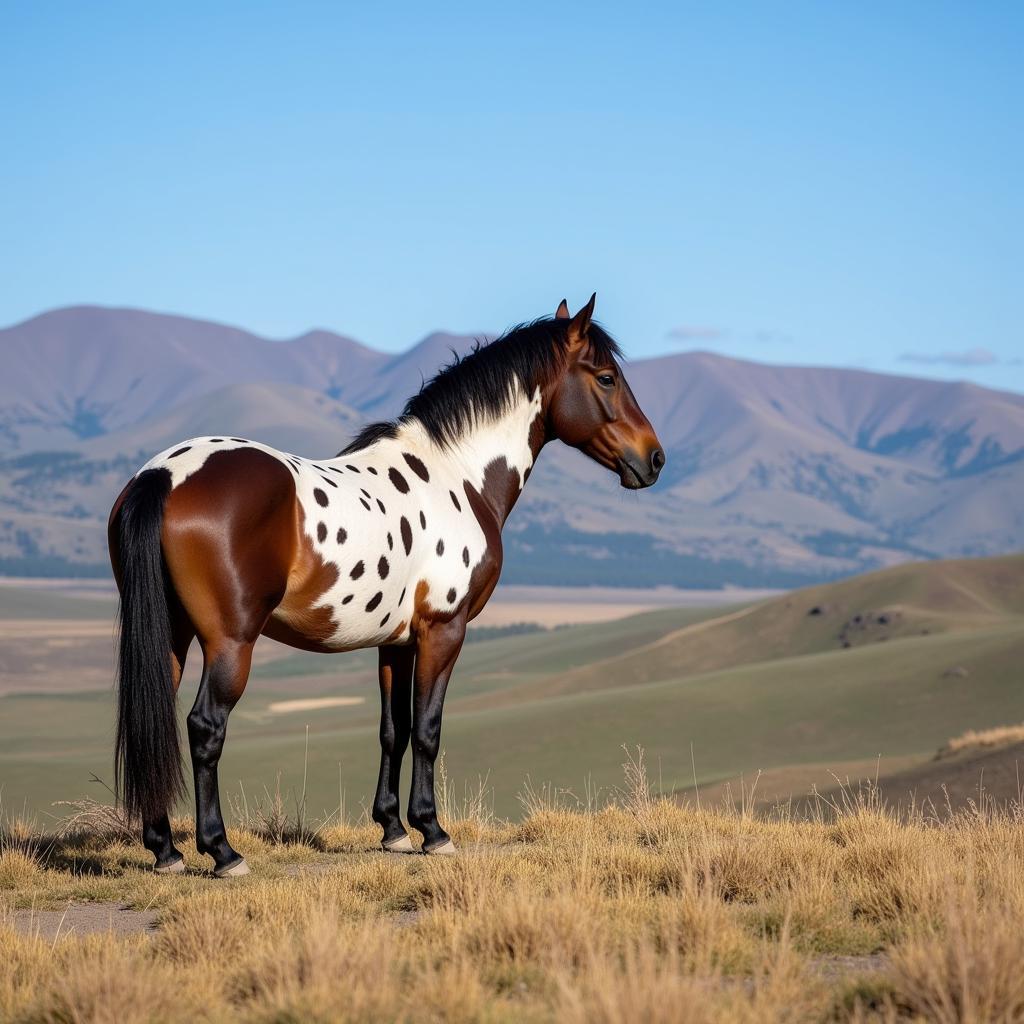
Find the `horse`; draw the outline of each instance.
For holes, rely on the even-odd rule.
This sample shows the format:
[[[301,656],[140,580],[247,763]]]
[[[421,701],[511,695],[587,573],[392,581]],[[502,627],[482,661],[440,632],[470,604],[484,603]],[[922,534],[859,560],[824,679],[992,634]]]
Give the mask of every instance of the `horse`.
[[[174,846],[168,814],[185,789],[176,713],[176,696],[188,650],[197,637],[204,658],[201,682],[186,724],[195,784],[196,849],[213,859],[215,877],[247,875],[247,862],[229,843],[219,800],[218,769],[229,715],[246,686],[254,644],[261,635],[307,651],[334,653],[375,646],[379,653],[381,767],[371,816],[381,827],[384,852],[414,852],[400,813],[400,768],[411,738],[412,774],[407,816],[426,854],[449,855],[456,848],[438,820],[433,789],[445,693],[468,628],[490,598],[502,568],[502,529],[544,444],[558,438],[618,475],[622,488],[639,489],[653,485],[666,462],[662,447],[621,371],[619,345],[593,318],[596,295],[572,317],[564,298],[554,314],[517,327],[442,369],[409,400],[397,421],[367,425],[337,457],[313,461],[239,437],[211,436],[182,441],[147,461],[116,499],[108,524],[110,559],[120,594],[115,779],[125,813],[142,822],[142,839],[159,874],[184,872],[183,854]]]

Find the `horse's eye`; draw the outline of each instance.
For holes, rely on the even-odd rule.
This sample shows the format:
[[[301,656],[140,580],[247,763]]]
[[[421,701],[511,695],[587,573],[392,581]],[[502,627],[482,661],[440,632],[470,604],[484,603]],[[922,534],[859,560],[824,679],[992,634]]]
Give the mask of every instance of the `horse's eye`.
[[[613,388],[616,382],[613,374],[607,373],[598,375],[597,380],[600,386],[607,389]]]

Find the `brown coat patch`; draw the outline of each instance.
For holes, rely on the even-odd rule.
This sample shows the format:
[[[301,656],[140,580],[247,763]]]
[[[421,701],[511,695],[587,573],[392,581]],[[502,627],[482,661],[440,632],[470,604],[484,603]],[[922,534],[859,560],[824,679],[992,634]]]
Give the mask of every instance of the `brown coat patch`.
[[[212,642],[219,638],[252,643],[260,633],[269,615],[284,594],[296,547],[293,525],[296,502],[292,475],[283,463],[259,449],[245,448],[213,453],[202,466],[167,496],[162,527],[162,545],[171,581],[201,640]]]

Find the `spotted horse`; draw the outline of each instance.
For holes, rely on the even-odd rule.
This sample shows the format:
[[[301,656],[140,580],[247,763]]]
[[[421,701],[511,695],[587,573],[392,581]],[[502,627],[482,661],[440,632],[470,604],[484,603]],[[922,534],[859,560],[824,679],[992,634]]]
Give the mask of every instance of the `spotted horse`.
[[[229,843],[219,802],[218,769],[229,715],[245,688],[255,642],[261,634],[303,650],[331,653],[376,646],[379,652],[381,761],[373,811],[386,852],[413,850],[400,815],[399,784],[402,759],[412,739],[412,777],[407,816],[429,854],[451,853],[456,848],[438,821],[433,790],[445,692],[471,620],[480,613],[495,587],[502,564],[502,528],[544,444],[558,438],[618,475],[622,487],[639,490],[656,482],[666,457],[621,371],[616,341],[593,320],[594,296],[574,317],[563,300],[554,316],[520,326],[445,368],[409,400],[397,421],[367,426],[335,459],[309,460],[234,436],[185,440],[148,461],[118,496],[109,519],[109,553],[121,596],[118,669],[117,778],[125,809],[142,821],[143,842],[155,857],[156,872],[183,871],[183,856],[173,843],[168,814],[184,788],[175,704],[187,651],[197,637],[204,657],[201,683],[186,722],[194,776],[197,849],[212,857],[217,877],[246,874],[248,865]]]

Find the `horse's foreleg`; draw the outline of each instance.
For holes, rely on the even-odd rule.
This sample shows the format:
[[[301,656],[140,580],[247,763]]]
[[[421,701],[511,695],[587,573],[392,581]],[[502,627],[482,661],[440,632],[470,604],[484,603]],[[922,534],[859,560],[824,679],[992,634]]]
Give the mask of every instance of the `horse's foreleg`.
[[[206,659],[196,701],[187,719],[195,786],[196,810],[196,843],[198,851],[213,856],[216,876],[223,877],[245,874],[249,872],[244,860],[228,843],[220,805],[217,768],[225,737],[228,715],[244,690],[250,667],[253,643],[222,641],[214,647],[204,648]]]
[[[410,739],[411,727],[411,697],[415,650],[412,645],[390,645],[379,648],[379,678],[381,697],[380,741],[381,747],[380,771],[373,808],[373,820],[383,827],[382,847],[389,852],[410,852],[412,847],[400,816],[399,788],[401,764]]]
[[[437,821],[434,786],[434,766],[439,750],[443,704],[447,685],[465,637],[466,617],[464,611],[449,622],[435,624],[421,636],[417,646],[414,681],[412,750],[413,754],[413,768],[408,817],[411,825],[422,833],[424,853],[452,853],[456,847]]]

